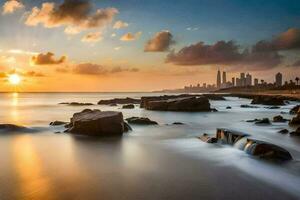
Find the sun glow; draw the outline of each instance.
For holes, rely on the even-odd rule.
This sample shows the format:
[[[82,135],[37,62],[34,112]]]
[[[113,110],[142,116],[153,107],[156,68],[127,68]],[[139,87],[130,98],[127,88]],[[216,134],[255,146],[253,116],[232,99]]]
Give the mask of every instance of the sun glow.
[[[21,81],[21,77],[17,74],[11,74],[10,76],[9,74],[8,80],[10,84],[14,85],[18,85]]]

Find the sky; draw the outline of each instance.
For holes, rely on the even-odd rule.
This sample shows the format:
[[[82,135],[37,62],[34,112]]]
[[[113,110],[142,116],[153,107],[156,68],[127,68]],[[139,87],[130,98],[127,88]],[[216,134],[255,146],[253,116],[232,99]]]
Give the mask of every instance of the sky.
[[[82,91],[86,92],[147,91],[180,88],[186,85],[202,83],[214,84],[216,80],[216,73],[217,69],[227,72],[228,80],[242,72],[250,73],[255,77],[274,83],[274,77],[277,72],[282,72],[284,80],[293,79],[300,74],[300,1],[294,0],[255,0],[251,1],[237,0],[100,0],[0,0],[0,91],[11,91],[15,89],[8,80],[11,74],[19,74],[21,82],[18,86],[18,91],[31,92],[45,92]]]

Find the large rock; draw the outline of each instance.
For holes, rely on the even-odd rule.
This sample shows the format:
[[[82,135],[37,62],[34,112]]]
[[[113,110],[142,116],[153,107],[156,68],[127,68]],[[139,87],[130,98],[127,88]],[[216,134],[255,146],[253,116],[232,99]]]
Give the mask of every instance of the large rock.
[[[146,105],[145,104],[145,109],[149,110],[166,111],[183,111],[187,112],[206,111],[211,111],[214,109],[211,109],[209,101],[206,97],[185,97],[181,98],[177,98],[173,99],[161,100],[148,101]]]
[[[23,131],[28,130],[26,127],[18,125],[12,124],[0,124],[0,131]]]
[[[293,136],[300,136],[300,127],[299,127],[294,131],[290,132],[290,135]]]
[[[100,105],[108,105],[123,104],[140,104],[141,100],[140,99],[136,99],[127,97],[128,98],[117,98],[105,100],[101,100],[97,103]]]
[[[121,112],[109,111],[105,111],[85,109],[81,112],[77,113],[74,114],[70,121],[69,127],[65,132],[73,133],[77,134],[97,136],[122,136],[123,132],[125,132],[123,117],[122,113]]]
[[[288,120],[284,118],[280,115],[275,116],[273,118],[273,122],[287,122]]]
[[[276,96],[260,95],[262,96],[258,96],[254,97],[251,103],[251,104],[255,104],[272,105],[285,105],[284,100],[281,98]]]
[[[149,119],[150,118],[140,117],[129,117],[131,118],[127,118],[126,121],[130,124],[146,125],[157,125],[158,123]]]
[[[298,106],[295,106],[291,109],[289,113],[294,115],[298,113],[300,113],[300,105],[296,105]]]
[[[298,113],[297,116],[293,117],[289,123],[289,125],[300,125],[300,113]]]

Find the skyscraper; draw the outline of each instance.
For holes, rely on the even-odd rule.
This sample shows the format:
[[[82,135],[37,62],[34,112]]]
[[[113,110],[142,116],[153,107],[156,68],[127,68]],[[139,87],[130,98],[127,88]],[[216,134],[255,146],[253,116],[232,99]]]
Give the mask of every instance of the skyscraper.
[[[247,72],[246,79],[246,86],[251,86],[252,84],[252,76],[248,73]]]
[[[233,76],[232,81],[232,86],[235,86],[235,78]]]
[[[223,78],[222,83],[225,84],[226,84],[227,80],[226,82],[226,72],[224,71],[222,75],[222,80]]]
[[[239,86],[245,86],[246,84],[246,82],[245,73],[240,73],[240,83],[241,85]]]
[[[254,80],[254,85],[257,86],[259,85],[259,81],[256,77]]]
[[[220,88],[221,86],[221,74],[220,70],[218,70],[217,77],[217,88]]]
[[[282,86],[282,75],[279,71],[275,76],[275,85],[278,86]]]

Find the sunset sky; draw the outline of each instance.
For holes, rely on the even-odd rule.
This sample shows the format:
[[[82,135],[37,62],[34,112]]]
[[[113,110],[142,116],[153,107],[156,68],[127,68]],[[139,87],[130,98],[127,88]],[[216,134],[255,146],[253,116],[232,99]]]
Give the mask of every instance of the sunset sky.
[[[0,18],[0,91],[11,91],[15,88],[9,83],[8,78],[10,74],[19,74],[22,78],[17,90],[26,92],[37,91],[145,91],[179,88],[189,84],[216,83],[216,70],[219,68],[228,72],[228,80],[242,72],[251,72],[255,77],[273,82],[275,73],[281,71],[285,80],[300,76],[300,0],[259,0],[255,1],[235,0],[121,0],[101,0],[97,1],[77,0],[12,0],[8,1],[0,0],[1,9]]]

